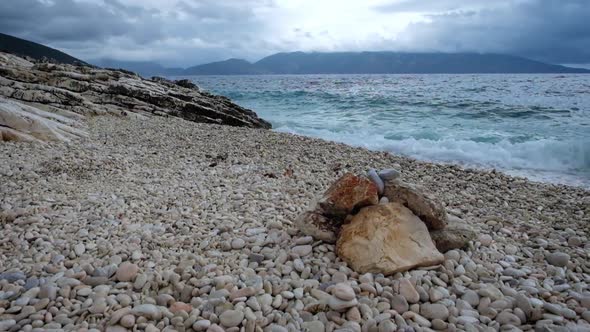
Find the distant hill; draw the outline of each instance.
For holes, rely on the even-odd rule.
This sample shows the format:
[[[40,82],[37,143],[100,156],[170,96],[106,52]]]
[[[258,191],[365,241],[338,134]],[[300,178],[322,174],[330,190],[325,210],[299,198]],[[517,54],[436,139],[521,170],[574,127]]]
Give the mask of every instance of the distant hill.
[[[250,75],[259,74],[271,74],[272,72],[242,59],[227,59],[229,60],[209,63],[188,68],[182,73],[185,75],[241,75],[252,74]]]
[[[206,64],[186,69],[183,75],[241,75],[248,74],[252,75],[261,74],[410,74],[445,73],[452,74],[475,73],[590,73],[590,70],[562,66],[544,63],[516,56],[496,54],[458,53],[415,53],[393,52],[350,52],[316,53],[293,52],[291,53],[278,53],[264,58],[255,63],[251,63],[244,60],[234,59]]]
[[[69,64],[78,64],[87,65],[87,63],[58,50],[33,42],[8,35],[0,33],[0,51],[21,56],[27,56],[41,61],[44,58],[49,59],[55,62]]]
[[[159,64],[155,62],[145,61],[122,61],[110,59],[101,59],[95,60],[90,62],[95,65],[103,68],[122,69],[128,70],[136,73],[144,77],[159,76],[169,76],[182,75],[185,69],[181,68],[166,68]]]

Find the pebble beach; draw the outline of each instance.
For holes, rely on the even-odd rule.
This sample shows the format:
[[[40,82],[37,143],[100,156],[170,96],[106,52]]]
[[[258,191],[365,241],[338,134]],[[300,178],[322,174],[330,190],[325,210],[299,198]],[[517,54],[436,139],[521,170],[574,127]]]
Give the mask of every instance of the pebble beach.
[[[45,331],[49,330],[108,331],[447,331],[590,331],[590,191],[576,187],[537,183],[491,171],[463,169],[457,166],[432,164],[394,155],[301,136],[256,129],[195,123],[172,117],[93,116],[84,120],[88,135],[72,142],[33,143],[7,142],[0,144],[0,331]],[[335,255],[335,247],[299,233],[292,222],[344,172],[365,173],[368,168],[399,168],[402,177],[435,193],[450,214],[467,221],[479,235],[465,250],[446,251],[444,264],[388,276],[356,273]]]

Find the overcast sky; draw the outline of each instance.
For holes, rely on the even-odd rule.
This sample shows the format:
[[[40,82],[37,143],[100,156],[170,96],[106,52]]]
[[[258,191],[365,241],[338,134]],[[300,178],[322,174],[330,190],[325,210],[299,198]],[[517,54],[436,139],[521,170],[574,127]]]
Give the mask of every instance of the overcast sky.
[[[373,50],[412,51],[468,51],[516,54],[548,62],[566,64],[590,64],[590,0],[0,0],[0,31],[48,45],[85,60],[112,58],[120,60],[152,60],[168,66],[187,66],[234,57],[256,60],[279,51],[350,51]]]

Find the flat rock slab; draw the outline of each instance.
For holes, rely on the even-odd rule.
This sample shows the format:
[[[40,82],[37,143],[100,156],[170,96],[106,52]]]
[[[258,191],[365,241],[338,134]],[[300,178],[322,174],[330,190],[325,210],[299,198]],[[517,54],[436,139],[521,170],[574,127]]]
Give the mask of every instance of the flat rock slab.
[[[444,261],[444,257],[436,248],[424,223],[407,208],[399,203],[390,203],[362,208],[352,219],[350,223],[343,225],[337,244],[337,254],[345,261],[358,273],[381,273],[385,275],[390,275],[417,267],[437,265]]]

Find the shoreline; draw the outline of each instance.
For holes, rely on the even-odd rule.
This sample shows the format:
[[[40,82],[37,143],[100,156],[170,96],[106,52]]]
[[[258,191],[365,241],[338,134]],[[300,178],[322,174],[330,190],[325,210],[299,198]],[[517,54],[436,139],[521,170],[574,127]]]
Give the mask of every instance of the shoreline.
[[[361,145],[354,145],[343,142],[320,137],[321,136],[310,136],[274,127],[270,130],[274,132],[306,137],[322,140],[328,142],[342,144],[357,148],[365,149],[372,152],[385,152],[401,158],[405,158],[420,162],[438,165],[455,166],[465,170],[500,173],[506,176],[524,180],[538,184],[544,184],[577,188],[590,191],[590,179],[581,179],[586,180],[587,184],[583,181],[578,185],[573,184],[574,179],[567,178],[565,181],[553,180],[553,181],[541,176],[536,177],[532,174],[527,175],[527,172],[531,172],[535,170],[526,170],[502,168],[496,168],[480,164],[474,164],[467,162],[462,162],[457,160],[453,161],[442,161],[423,159],[409,155],[398,154],[394,151],[390,151],[383,149],[375,149]],[[547,171],[537,171],[541,173],[550,173]],[[565,175],[561,173],[555,174],[552,175]]]

